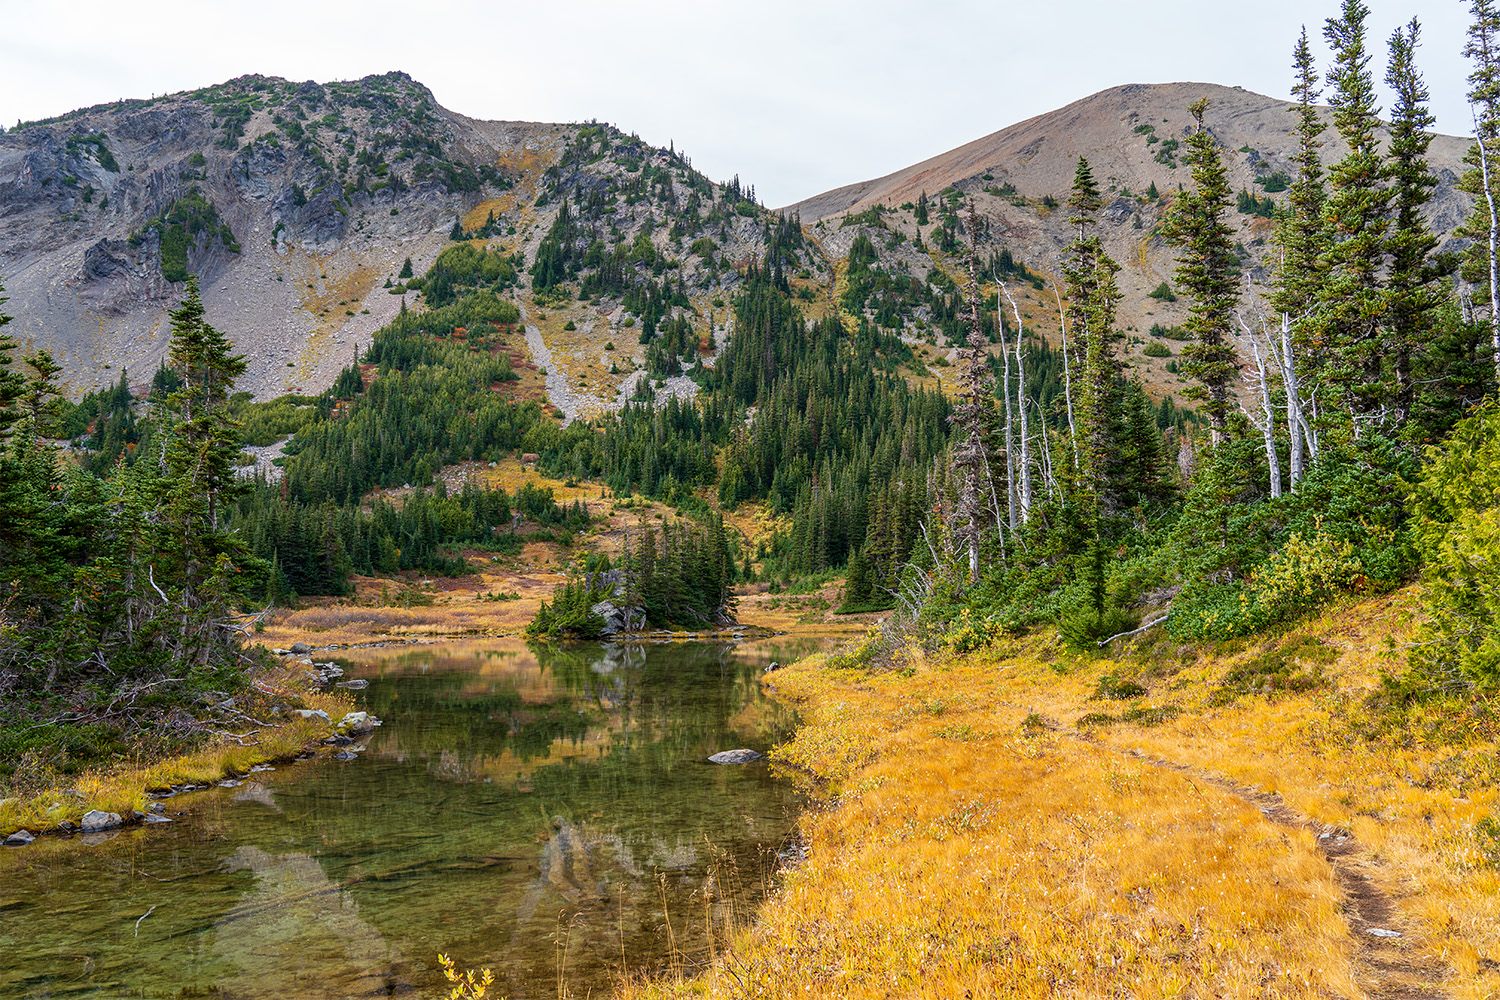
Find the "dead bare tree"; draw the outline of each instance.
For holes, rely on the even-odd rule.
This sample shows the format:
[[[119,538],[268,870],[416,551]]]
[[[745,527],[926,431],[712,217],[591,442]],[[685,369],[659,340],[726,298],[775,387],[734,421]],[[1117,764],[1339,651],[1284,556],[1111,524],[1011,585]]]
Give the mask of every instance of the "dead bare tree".
[[[1278,499],[1282,494],[1282,483],[1275,435],[1276,425],[1270,387],[1271,377],[1268,368],[1266,355],[1262,353],[1259,339],[1246,323],[1240,313],[1236,312],[1236,319],[1244,332],[1255,362],[1255,372],[1243,375],[1245,381],[1258,387],[1262,413],[1258,417],[1241,402],[1241,408],[1251,423],[1262,431],[1269,470],[1271,496]]]
[[[1079,456],[1071,386],[1071,378],[1065,310],[1057,287],[1054,282],[1052,286],[1057,304],[1061,334],[1061,346],[1064,363],[1065,385],[1065,395],[1070,441],[1072,446],[1073,462],[1076,471],[1079,465]]]
[[[999,288],[1012,308],[1016,323],[1015,356],[1017,371],[1017,392],[1020,403],[1019,408],[1020,467],[1019,482],[1019,498],[1020,520],[1023,525],[1029,521],[1033,499],[1030,447],[1030,440],[1028,430],[1023,319],[1017,304],[1004,283],[1000,281]]]

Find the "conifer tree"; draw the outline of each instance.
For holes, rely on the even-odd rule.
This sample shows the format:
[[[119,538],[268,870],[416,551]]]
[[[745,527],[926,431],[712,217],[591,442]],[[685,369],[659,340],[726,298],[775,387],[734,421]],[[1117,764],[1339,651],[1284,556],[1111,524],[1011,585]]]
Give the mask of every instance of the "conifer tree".
[[[990,427],[992,420],[993,375],[988,363],[988,340],[982,331],[978,299],[978,285],[975,262],[978,233],[977,215],[971,202],[967,218],[970,237],[968,297],[970,309],[970,326],[965,345],[959,352],[958,404],[950,417],[955,426],[953,463],[960,480],[953,533],[954,540],[967,550],[970,583],[978,582],[980,573],[979,551],[986,523],[984,495],[992,489],[989,467]]]
[[[1333,51],[1333,64],[1328,73],[1334,126],[1347,148],[1346,156],[1330,169],[1330,192],[1322,210],[1327,240],[1316,308],[1314,337],[1328,350],[1322,381],[1351,422],[1349,429],[1356,437],[1380,417],[1389,395],[1384,379],[1382,323],[1388,310],[1383,278],[1389,221],[1390,190],[1384,184],[1386,172],[1378,141],[1379,114],[1366,44],[1367,7],[1359,0],[1343,0],[1341,16],[1327,21],[1324,34]]]
[[[1182,193],[1175,201],[1167,229],[1169,239],[1184,252],[1177,259],[1176,281],[1193,297],[1185,327],[1194,339],[1183,350],[1183,372],[1196,381],[1183,396],[1204,401],[1204,412],[1208,415],[1214,446],[1227,439],[1231,381],[1235,374],[1235,358],[1231,340],[1231,323],[1237,299],[1237,261],[1233,247],[1233,230],[1225,220],[1230,208],[1230,187],[1215,137],[1203,122],[1210,101],[1203,97],[1188,108],[1197,125],[1186,139],[1186,161],[1192,167],[1193,190]]]
[[[11,354],[18,348],[14,338],[0,331],[0,445],[7,441],[15,424],[22,414],[20,406],[25,394],[26,378],[12,368],[14,360]],[[0,330],[10,323],[13,318],[0,311]],[[0,307],[9,300],[0,295]],[[0,292],[4,292],[4,286],[0,284]]]
[[[1387,305],[1385,358],[1390,371],[1390,395],[1397,422],[1404,425],[1415,412],[1417,380],[1428,371],[1415,369],[1427,359],[1423,347],[1433,340],[1436,313],[1444,302],[1437,283],[1451,270],[1444,263],[1431,259],[1439,240],[1430,230],[1422,211],[1439,183],[1429,168],[1426,156],[1435,119],[1428,109],[1429,92],[1414,63],[1420,36],[1419,22],[1414,17],[1405,28],[1396,28],[1389,41],[1390,56],[1386,80],[1396,96],[1391,118],[1387,169],[1391,182],[1393,225],[1387,245],[1389,263],[1386,281]]]
[[[182,387],[167,398],[161,417],[174,421],[159,460],[163,543],[159,561],[169,567],[181,620],[178,655],[197,667],[206,665],[230,643],[220,624],[229,602],[228,579],[234,556],[244,557],[243,546],[220,525],[220,506],[246,488],[234,473],[240,443],[239,426],[231,417],[228,406],[232,385],[247,370],[243,356],[231,354],[229,341],[204,320],[204,311],[195,278],[189,277],[186,297],[172,316],[173,336],[169,353],[170,365],[182,380]]]
[[[1078,228],[1078,237],[1068,250],[1064,271],[1072,304],[1073,332],[1083,354],[1077,398],[1077,422],[1080,434],[1078,467],[1086,504],[1097,514],[1113,514],[1116,504],[1111,488],[1111,467],[1117,456],[1112,433],[1116,402],[1116,383],[1121,368],[1114,349],[1122,336],[1115,328],[1115,307],[1121,296],[1114,276],[1120,268],[1104,250],[1099,237],[1091,232],[1102,200],[1086,158],[1080,157],[1068,205],[1074,212],[1069,221]]]
[[[1288,193],[1288,210],[1280,217],[1275,236],[1278,258],[1274,267],[1273,307],[1281,314],[1279,362],[1285,396],[1290,442],[1289,474],[1294,490],[1303,475],[1304,451],[1316,458],[1317,442],[1314,429],[1304,413],[1300,386],[1320,358],[1311,315],[1317,296],[1322,264],[1323,228],[1322,211],[1326,196],[1320,138],[1327,127],[1318,110],[1320,88],[1305,26],[1294,50],[1294,84],[1298,175]]]

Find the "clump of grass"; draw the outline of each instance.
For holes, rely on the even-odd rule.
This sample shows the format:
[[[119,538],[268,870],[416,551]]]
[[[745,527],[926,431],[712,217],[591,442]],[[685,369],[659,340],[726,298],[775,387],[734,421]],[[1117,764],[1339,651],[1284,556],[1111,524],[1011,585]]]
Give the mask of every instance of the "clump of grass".
[[[1320,668],[1333,661],[1339,651],[1311,636],[1297,636],[1283,642],[1273,649],[1235,665],[1224,676],[1214,696],[1213,703],[1221,706],[1247,694],[1268,694],[1307,691],[1324,684]]]
[[[1134,681],[1119,678],[1111,674],[1101,677],[1095,689],[1093,697],[1097,699],[1126,700],[1142,697],[1147,693],[1146,689]]]

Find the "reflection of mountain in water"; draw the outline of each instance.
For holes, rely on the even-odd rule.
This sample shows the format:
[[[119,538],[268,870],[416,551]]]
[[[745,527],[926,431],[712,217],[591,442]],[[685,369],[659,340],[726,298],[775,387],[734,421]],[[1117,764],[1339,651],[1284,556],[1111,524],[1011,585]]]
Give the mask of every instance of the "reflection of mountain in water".
[[[560,972],[574,995],[603,994],[623,962],[640,972],[707,955],[709,926],[720,935],[733,915],[746,920],[764,891],[777,849],[791,828],[795,802],[764,764],[721,768],[702,762],[709,753],[731,746],[769,747],[790,716],[763,697],[757,681],[764,663],[784,652],[683,645],[543,648],[497,643],[383,650],[343,662],[350,676],[369,679],[361,704],[386,720],[357,760],[318,760],[259,773],[243,784],[168,802],[196,810],[163,827],[131,832],[54,865],[19,851],[0,860],[0,996],[173,997],[192,993],[261,1000],[443,992],[433,959],[441,949],[466,968],[492,966],[512,1000],[556,995]]]
[[[364,701],[386,724],[371,745],[373,753],[405,760],[414,756],[427,762],[432,775],[447,780],[529,782],[536,764],[625,753],[625,766],[637,765],[632,753],[649,744],[657,754],[694,761],[720,749],[723,739],[747,739],[763,729],[785,729],[791,716],[765,701],[759,692],[760,663],[723,644],[675,644],[667,647],[632,644],[535,644],[485,662],[478,673],[426,650],[386,663]]]
[[[326,876],[316,860],[300,852],[274,856],[254,847],[242,846],[225,862],[225,872],[247,870],[255,875],[255,888],[215,925],[210,937],[213,954],[240,972],[220,995],[248,1000],[327,996],[376,997],[412,987],[398,970],[403,964],[400,952],[359,916],[359,908],[351,894]]]

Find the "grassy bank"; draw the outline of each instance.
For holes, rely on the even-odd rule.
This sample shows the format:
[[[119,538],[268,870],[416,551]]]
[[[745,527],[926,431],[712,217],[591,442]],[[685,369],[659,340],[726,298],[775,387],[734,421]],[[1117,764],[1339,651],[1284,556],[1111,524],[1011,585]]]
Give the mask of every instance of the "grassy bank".
[[[285,703],[324,711],[334,721],[353,708],[353,698],[346,692],[305,691],[287,674],[258,678],[255,685],[238,694],[244,715],[267,721],[271,724],[246,723],[243,733],[210,733],[190,750],[154,759],[120,759],[112,765],[90,767],[73,776],[58,775],[38,789],[0,800],[0,835],[23,828],[35,833],[56,829],[64,820],[77,824],[85,812],[92,810],[117,813],[128,818],[132,811],[143,811],[148,800],[147,791],[175,785],[212,783],[231,775],[243,774],[255,765],[293,758],[331,733],[330,723],[293,714],[270,717],[272,704]]]
[[[803,774],[827,805],[803,823],[810,854],[752,926],[730,941],[724,957],[699,979],[630,985],[627,996],[1212,996],[1336,997],[1440,995],[1475,1000],[1500,992],[1500,853],[1493,826],[1500,775],[1495,716],[1488,706],[1443,702],[1405,709],[1370,699],[1413,617],[1413,594],[1407,592],[1331,612],[1283,636],[1210,651],[1147,641],[1117,660],[1078,657],[1046,637],[932,658],[912,649],[884,663],[849,655],[810,658],[770,677],[781,694],[799,704],[806,725],[777,756]]]

